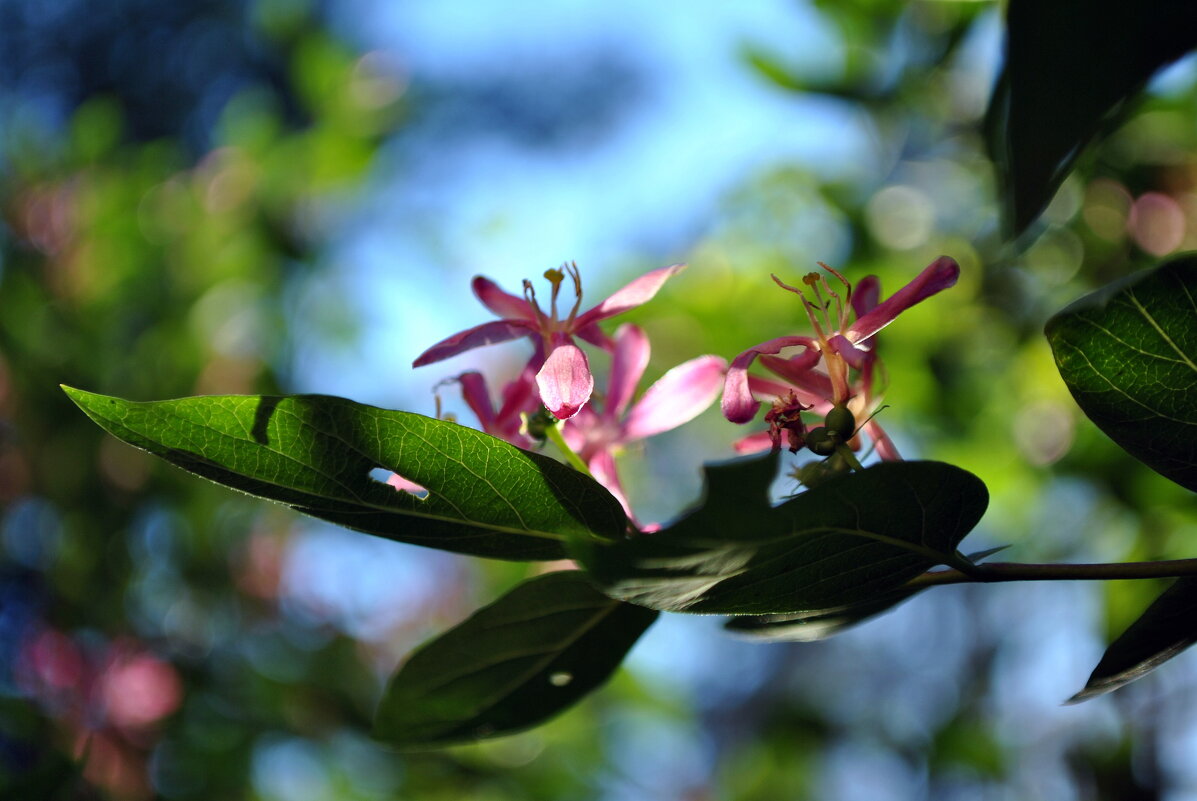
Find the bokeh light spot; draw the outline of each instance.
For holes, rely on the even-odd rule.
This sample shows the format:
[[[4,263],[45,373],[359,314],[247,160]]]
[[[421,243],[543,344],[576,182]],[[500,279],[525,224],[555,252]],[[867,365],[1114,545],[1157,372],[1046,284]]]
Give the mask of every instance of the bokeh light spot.
[[[887,187],[876,193],[867,204],[865,212],[870,229],[879,243],[896,250],[910,250],[924,244],[931,234],[935,213],[934,205],[928,196],[914,187],[901,185]]]
[[[1186,227],[1185,215],[1178,202],[1170,196],[1156,192],[1146,192],[1135,201],[1130,211],[1128,227],[1136,244],[1145,251],[1157,257],[1163,256],[1176,250],[1184,239]]]

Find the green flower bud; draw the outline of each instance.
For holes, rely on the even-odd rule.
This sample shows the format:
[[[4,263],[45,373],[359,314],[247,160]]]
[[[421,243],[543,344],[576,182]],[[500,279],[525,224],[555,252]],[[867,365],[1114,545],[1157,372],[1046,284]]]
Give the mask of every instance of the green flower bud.
[[[854,416],[845,404],[838,404],[827,415],[825,419],[826,428],[838,436],[841,441],[848,441],[856,431],[856,422]]]
[[[825,427],[821,426],[813,429],[807,433],[805,445],[813,452],[819,455],[828,456],[834,453],[837,445],[841,441],[836,431],[830,431]]]

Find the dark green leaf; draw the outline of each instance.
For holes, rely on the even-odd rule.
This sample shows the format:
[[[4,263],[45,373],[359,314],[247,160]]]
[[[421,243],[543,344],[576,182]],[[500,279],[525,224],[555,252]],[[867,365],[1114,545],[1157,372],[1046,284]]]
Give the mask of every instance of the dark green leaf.
[[[1071,169],[1080,151],[1111,123],[1126,100],[1138,92],[1155,71],[1197,45],[1197,5],[1189,0],[1147,0],[1131,3],[1120,0],[1009,0],[1006,61],[991,101],[988,123],[992,156],[999,169],[1007,222],[1017,236],[1038,216]]]
[[[1190,490],[1197,490],[1197,257],[1185,256],[1153,270],[1141,272],[1079,300],[1051,319],[1045,329],[1061,374],[1082,410],[1113,440],[1147,465]]]
[[[655,619],[658,613],[614,600],[597,591],[581,571],[549,573],[526,582],[415,652],[392,679],[376,715],[374,735],[398,748],[429,748],[508,734],[534,726],[564,710],[608,679],[637,639]]]
[[[964,562],[954,549],[982,516],[988,500],[984,485],[972,473],[938,462],[893,462],[837,477],[774,508],[766,496],[776,456],[707,467],[707,492],[701,507],[663,531],[612,542],[581,538],[571,541],[572,550],[610,596],[656,609],[733,615],[792,614],[873,603],[935,564]]]
[[[790,614],[734,616],[725,623],[725,629],[736,634],[764,641],[789,641],[808,642],[828,638],[869,618],[887,611],[908,599],[922,589],[903,586],[884,593],[868,601],[836,607],[810,610]]]
[[[261,397],[255,396],[211,396],[139,403],[63,387],[69,396],[96,422],[117,437],[196,474],[247,493],[284,503],[303,513],[375,535],[449,551],[510,560],[550,560],[564,557],[563,540],[570,536],[621,536],[627,521],[617,501],[595,481],[551,459],[515,447],[483,433],[451,423],[404,412],[388,411],[328,396]],[[370,470],[381,467],[426,487],[428,496],[420,498],[370,477]]]
[[[888,611],[926,588],[904,585],[864,602],[831,608],[807,610],[790,614],[770,615],[749,615],[733,617],[724,624],[727,630],[740,636],[763,641],[790,641],[809,642],[828,638],[870,618]],[[1009,547],[1002,545],[967,555],[968,561],[976,563]]]
[[[1084,689],[1065,703],[1078,703],[1115,690],[1143,676],[1197,642],[1197,577],[1184,577],[1179,579],[1151,604],[1145,612],[1120,636],[1110,645],[1090,677]]]

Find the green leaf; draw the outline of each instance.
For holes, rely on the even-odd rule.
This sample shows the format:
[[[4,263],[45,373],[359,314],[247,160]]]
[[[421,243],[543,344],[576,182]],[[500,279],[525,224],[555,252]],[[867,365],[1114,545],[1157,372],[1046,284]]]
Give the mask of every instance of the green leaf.
[[[614,537],[622,535],[627,521],[617,501],[595,481],[547,457],[527,452],[483,433],[451,423],[404,412],[384,410],[329,396],[211,396],[139,403],[63,387],[67,394],[97,423],[117,437],[200,476],[250,494],[287,504],[300,512],[370,534],[454,552],[511,560],[551,560],[564,557],[564,538],[574,536]],[[370,477],[370,470],[382,467],[427,488],[428,496],[420,498]]]
[[[791,614],[873,603],[935,564],[965,562],[954,549],[982,516],[989,497],[981,481],[962,469],[936,462],[892,462],[836,477],[774,508],[766,495],[776,462],[775,454],[763,458],[707,467],[707,493],[700,507],[667,529],[617,541],[575,538],[570,549],[609,596],[659,610],[738,615]]]
[[[455,628],[419,648],[392,678],[375,717],[374,736],[396,747],[407,749],[431,748],[513,733],[534,726],[557,714],[606,681],[622,661],[628,650],[657,617],[655,612],[610,599],[598,591],[579,570],[545,574],[520,585]]]
[[[887,611],[915,595],[923,588],[902,586],[884,593],[867,601],[830,608],[815,609],[789,614],[736,616],[725,622],[725,629],[735,634],[760,641],[786,641],[809,642],[828,638],[869,618]]]
[[[1073,166],[1084,147],[1112,125],[1128,99],[1136,95],[1155,71],[1197,46],[1197,6],[1189,0],[1142,0],[1133,4],[1121,0],[1009,0],[1005,66],[995,88],[988,115],[991,155],[998,167],[1007,224],[1017,236],[1040,214]]]
[[[1077,301],[1049,320],[1045,330],[1061,375],[1084,413],[1121,447],[1157,471],[1190,490],[1197,490],[1197,257],[1189,255],[1136,274]]]
[[[1078,703],[1115,690],[1145,675],[1197,642],[1197,577],[1185,577],[1177,580],[1120,636],[1110,645],[1090,677],[1084,689],[1069,699],[1066,703]]]
[[[788,614],[736,616],[725,622],[725,629],[738,636],[761,641],[786,641],[809,642],[828,638],[875,616],[883,613],[902,603],[927,587],[904,585],[863,602],[830,608],[814,609]],[[966,559],[974,564],[1011,546],[1003,545],[967,555]]]

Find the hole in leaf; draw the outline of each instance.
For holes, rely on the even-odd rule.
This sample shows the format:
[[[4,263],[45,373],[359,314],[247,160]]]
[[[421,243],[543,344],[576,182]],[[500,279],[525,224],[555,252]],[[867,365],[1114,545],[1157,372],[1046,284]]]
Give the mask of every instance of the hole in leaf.
[[[405,492],[418,498],[423,499],[427,497],[429,493],[426,488],[409,480],[390,470],[380,467],[375,467],[369,471],[369,477],[377,482],[389,485],[399,491]]]
[[[573,675],[568,672],[554,672],[549,677],[549,683],[556,687],[564,687],[573,681]]]

